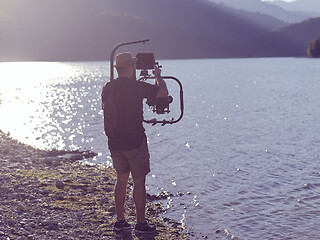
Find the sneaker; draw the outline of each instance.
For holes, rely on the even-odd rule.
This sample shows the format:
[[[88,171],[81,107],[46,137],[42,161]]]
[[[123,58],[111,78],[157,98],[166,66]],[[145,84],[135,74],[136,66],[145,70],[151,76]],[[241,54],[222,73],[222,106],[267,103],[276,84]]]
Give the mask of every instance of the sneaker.
[[[135,232],[143,234],[149,234],[156,233],[156,227],[154,226],[150,226],[145,220],[145,223],[137,223],[135,226]]]
[[[131,225],[125,220],[121,221],[117,220],[114,225],[114,229],[115,231],[119,231],[127,229],[130,229],[131,227]]]

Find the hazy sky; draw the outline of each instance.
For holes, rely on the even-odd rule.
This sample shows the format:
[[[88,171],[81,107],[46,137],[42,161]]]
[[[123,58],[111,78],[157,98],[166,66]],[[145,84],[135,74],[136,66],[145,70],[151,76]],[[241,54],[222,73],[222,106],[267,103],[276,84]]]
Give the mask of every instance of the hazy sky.
[[[294,0],[283,0],[281,1],[289,2],[296,1]],[[264,1],[277,1],[275,0],[261,0]]]

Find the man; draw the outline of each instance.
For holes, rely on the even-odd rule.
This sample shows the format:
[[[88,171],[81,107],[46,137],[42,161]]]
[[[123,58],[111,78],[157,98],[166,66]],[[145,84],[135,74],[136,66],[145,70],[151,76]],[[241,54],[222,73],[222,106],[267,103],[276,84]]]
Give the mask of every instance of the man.
[[[161,76],[161,71],[156,65],[153,72],[156,80],[156,85],[152,85],[147,83],[136,80],[136,60],[129,52],[121,53],[116,56],[116,67],[118,74],[118,78],[111,82],[107,83],[103,90],[102,97],[103,102],[110,96],[112,91],[115,104],[115,110],[117,130],[115,134],[108,134],[108,145],[117,175],[117,180],[115,188],[115,203],[117,216],[117,220],[114,226],[114,230],[130,229],[130,224],[125,220],[124,209],[126,194],[126,189],[130,172],[134,181],[133,194],[133,198],[136,210],[136,220],[135,231],[139,233],[152,233],[156,231],[156,227],[148,224],[145,218],[146,190],[145,185],[146,176],[150,171],[149,154],[145,132],[143,125],[143,104],[142,100],[145,98],[160,98],[168,96],[168,92],[166,84]]]

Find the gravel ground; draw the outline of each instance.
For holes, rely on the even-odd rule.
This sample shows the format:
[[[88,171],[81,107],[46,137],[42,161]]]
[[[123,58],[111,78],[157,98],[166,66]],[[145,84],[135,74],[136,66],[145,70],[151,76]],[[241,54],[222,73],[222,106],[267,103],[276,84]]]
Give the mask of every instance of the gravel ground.
[[[83,239],[188,239],[186,232],[179,223],[172,219],[166,218],[160,216],[164,210],[163,206],[153,199],[163,198],[163,196],[149,196],[146,212],[148,220],[157,226],[158,234],[151,236],[138,236],[132,230],[116,235],[112,229],[116,219],[113,196],[113,192],[115,181],[115,174],[113,169],[100,166],[93,166],[82,164],[81,159],[94,156],[93,152],[69,151],[44,151],[19,143],[0,131],[0,239],[11,240],[37,240],[62,239],[66,240]],[[126,205],[127,220],[134,225],[135,221],[134,207],[131,195],[132,183],[127,188],[128,194]]]

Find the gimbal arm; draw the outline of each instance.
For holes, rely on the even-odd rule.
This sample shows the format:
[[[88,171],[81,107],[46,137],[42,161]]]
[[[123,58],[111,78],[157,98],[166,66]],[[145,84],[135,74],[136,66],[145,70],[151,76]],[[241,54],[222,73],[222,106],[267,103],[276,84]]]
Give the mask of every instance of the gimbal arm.
[[[114,56],[117,49],[122,46],[127,45],[142,43],[144,44],[149,41],[151,40],[147,39],[146,40],[134,41],[133,42],[121,43],[115,46],[112,51],[111,53],[110,60],[110,81],[113,81],[114,79],[114,67],[113,69]]]

